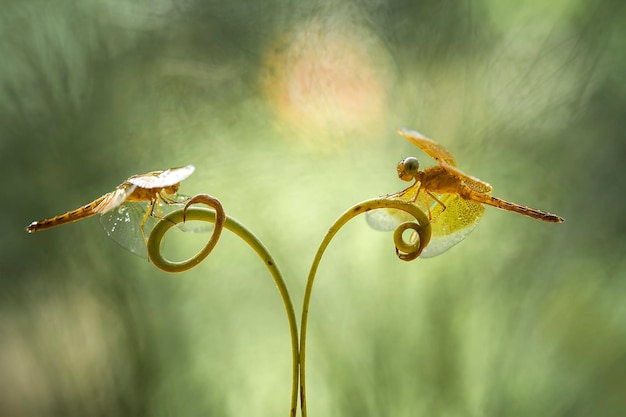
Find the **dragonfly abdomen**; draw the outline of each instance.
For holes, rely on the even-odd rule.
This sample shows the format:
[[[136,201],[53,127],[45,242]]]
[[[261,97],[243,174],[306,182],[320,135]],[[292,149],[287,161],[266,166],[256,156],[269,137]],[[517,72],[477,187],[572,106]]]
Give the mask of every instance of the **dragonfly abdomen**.
[[[107,196],[104,196],[86,205],[79,208],[57,216],[39,221],[32,222],[26,229],[28,233],[32,233],[75,221],[92,216],[98,213],[95,209],[104,199]]]
[[[497,208],[518,213],[533,218],[548,222],[553,222],[557,223],[565,220],[557,215],[540,210],[525,206],[510,202],[486,193],[481,193],[474,191],[470,191],[468,199],[489,205]]]

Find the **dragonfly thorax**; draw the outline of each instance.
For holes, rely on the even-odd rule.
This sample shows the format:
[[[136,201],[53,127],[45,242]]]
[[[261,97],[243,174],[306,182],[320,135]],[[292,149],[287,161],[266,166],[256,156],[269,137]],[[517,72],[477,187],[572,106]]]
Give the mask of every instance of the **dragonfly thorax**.
[[[167,194],[176,194],[178,191],[180,184],[181,183],[177,183],[175,184],[164,188],[161,190]]]

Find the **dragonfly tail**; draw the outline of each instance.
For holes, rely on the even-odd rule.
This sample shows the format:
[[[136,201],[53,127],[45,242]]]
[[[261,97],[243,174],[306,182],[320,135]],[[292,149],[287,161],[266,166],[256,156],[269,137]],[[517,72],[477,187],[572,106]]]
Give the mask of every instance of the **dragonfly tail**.
[[[90,203],[75,210],[50,218],[39,221],[32,222],[26,229],[28,233],[32,233],[83,219],[84,218],[90,217],[100,212],[95,210],[100,203],[104,200],[105,196],[104,196]]]
[[[547,222],[559,223],[564,221],[564,219],[557,215],[529,207],[516,204],[491,195],[486,193],[481,193],[473,191],[470,194],[470,199],[504,210],[516,212],[516,213]]]

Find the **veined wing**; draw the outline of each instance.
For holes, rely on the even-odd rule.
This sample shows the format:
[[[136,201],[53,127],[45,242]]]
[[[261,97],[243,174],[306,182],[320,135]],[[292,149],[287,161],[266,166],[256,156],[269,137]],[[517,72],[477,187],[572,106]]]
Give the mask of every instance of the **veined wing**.
[[[105,195],[102,201],[94,208],[94,212],[103,214],[121,205],[125,201],[128,196],[132,194],[136,187],[136,185],[126,182],[116,188],[116,190]]]
[[[121,246],[135,254],[142,257],[147,257],[146,243],[141,229],[141,225],[148,208],[148,202],[125,202],[118,207],[103,214],[100,219],[100,223],[108,236]],[[158,221],[164,216],[175,210],[183,208],[189,197],[176,194],[167,196],[176,203],[167,203],[157,200],[153,215],[149,215],[146,219],[143,230],[146,239]],[[201,233],[210,231],[213,228],[203,223],[202,227],[195,226],[195,228],[189,224],[182,223],[173,228],[187,232],[199,232]]]
[[[117,243],[131,252],[142,257],[147,257],[146,243],[144,239],[144,233],[147,238],[161,216],[156,217],[156,208],[153,216],[148,216],[144,224],[142,234],[142,223],[148,208],[148,202],[125,202],[118,207],[103,214],[100,219],[100,222],[107,235]],[[182,204],[161,204],[160,210],[163,216],[174,210],[182,207]]]
[[[455,194],[444,194],[438,197],[446,207],[445,211],[440,204],[436,203],[431,209],[433,219],[431,223],[432,233],[431,241],[424,251],[422,256],[427,257],[431,257],[442,253],[463,240],[472,232],[479,222],[485,210],[483,205],[470,200],[466,200]]]
[[[436,194],[437,198],[445,204],[446,210],[432,198],[428,198],[432,218],[431,223],[432,233],[430,242],[420,256],[425,258],[432,257],[442,253],[463,240],[473,231],[483,214],[485,209],[480,203],[466,200],[455,194]],[[384,231],[392,231],[402,222],[415,220],[409,214],[401,210],[391,209],[378,209],[366,213],[366,220],[373,229]],[[409,188],[406,193],[397,198],[406,201],[410,201],[417,190],[417,186]],[[424,213],[428,213],[428,208],[422,195],[418,195],[415,203]]]
[[[452,166],[456,166],[457,164],[455,159],[451,153],[446,149],[435,141],[427,137],[416,131],[403,128],[397,129],[397,133],[413,144],[417,146],[439,163],[445,163]]]
[[[188,165],[182,167],[172,168],[162,171],[154,171],[149,173],[132,176],[128,180],[128,182],[142,188],[149,189],[168,187],[176,184],[187,178],[194,172],[195,168],[193,165]]]
[[[119,206],[103,214],[100,218],[100,223],[108,236],[121,246],[127,249],[138,256],[147,257],[146,244],[143,237],[141,229],[141,225],[145,214],[148,209],[148,203],[142,202],[125,202]],[[143,227],[147,237],[156,223],[156,219],[149,215]]]

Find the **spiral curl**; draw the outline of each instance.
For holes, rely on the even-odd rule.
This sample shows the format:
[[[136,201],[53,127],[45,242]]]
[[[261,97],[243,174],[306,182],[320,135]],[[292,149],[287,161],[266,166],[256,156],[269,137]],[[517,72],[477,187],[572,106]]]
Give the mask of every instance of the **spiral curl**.
[[[206,194],[199,194],[190,199],[182,210],[178,210],[169,214],[159,221],[150,234],[147,244],[148,256],[152,263],[161,270],[168,272],[182,272],[190,269],[196,266],[208,256],[218,242],[226,220],[226,215],[222,205],[216,198]],[[215,226],[211,237],[207,243],[200,251],[190,258],[184,261],[177,262],[166,259],[161,252],[161,242],[168,230],[172,227],[189,220],[201,220],[214,222]],[[192,211],[188,212],[189,206],[198,203],[205,204],[213,208],[215,211],[203,212]]]
[[[410,221],[404,222],[397,226],[394,231],[393,238],[397,256],[404,261],[411,261],[419,257],[424,249],[430,241],[431,235],[431,227],[430,222],[426,214],[413,203],[398,200],[384,199],[369,200],[365,211],[383,208],[390,208],[402,210],[410,214],[415,218],[416,222]],[[413,235],[408,243],[404,238],[404,232],[410,229],[414,231]],[[368,203],[374,203],[371,208]]]

